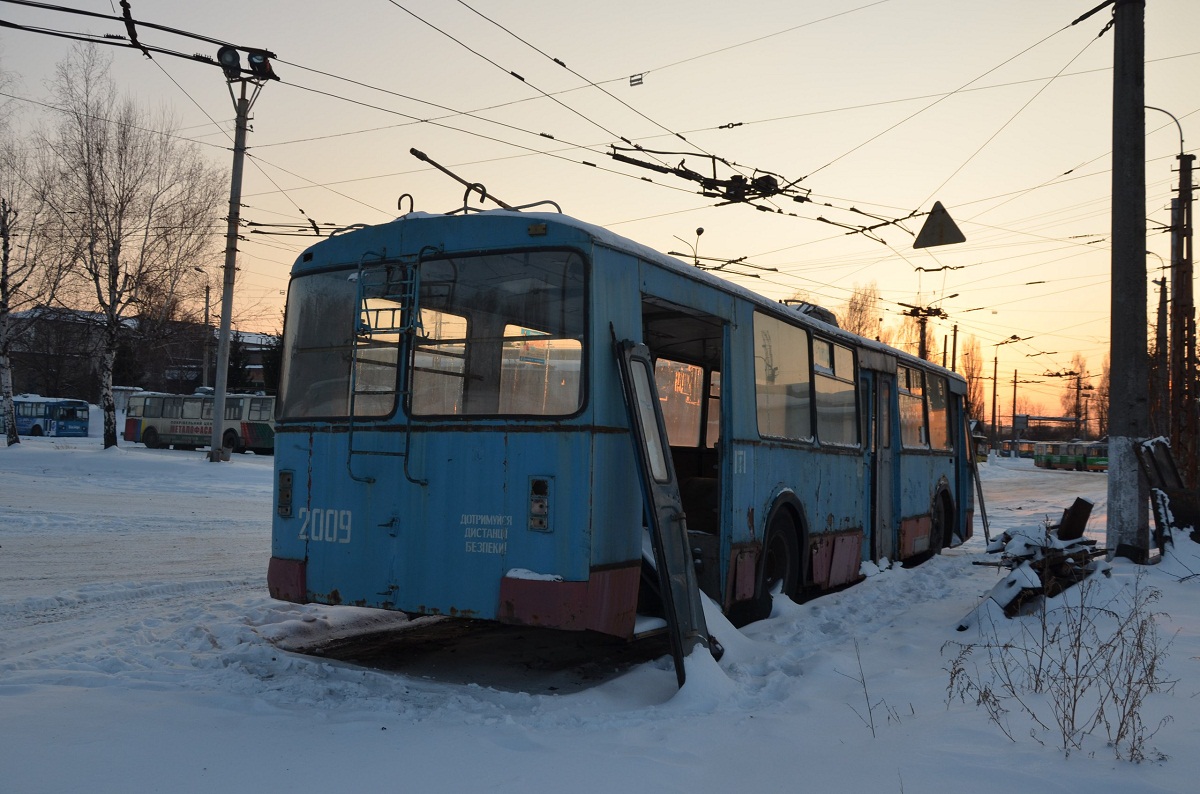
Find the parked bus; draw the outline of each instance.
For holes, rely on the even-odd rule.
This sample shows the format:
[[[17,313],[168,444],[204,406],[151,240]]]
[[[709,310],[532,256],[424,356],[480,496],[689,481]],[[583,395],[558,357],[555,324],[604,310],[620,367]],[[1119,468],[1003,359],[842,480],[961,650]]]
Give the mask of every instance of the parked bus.
[[[1084,455],[1084,470],[1091,472],[1106,472],[1108,468],[1108,446],[1106,442],[1090,442],[1085,444]]]
[[[125,441],[140,442],[150,448],[170,448],[192,450],[211,445],[214,396],[205,394],[179,395],[143,392],[131,395],[126,406]],[[223,447],[238,452],[252,451],[258,454],[272,454],[274,449],[274,397],[259,395],[227,394],[226,399],[223,438]]]
[[[1073,441],[1071,442],[1038,442],[1035,446],[1035,466],[1050,469],[1061,469],[1079,471],[1107,471],[1107,442],[1091,442]]]
[[[1034,453],[1033,457],[1035,466],[1041,468],[1057,468],[1057,466],[1052,464],[1052,459],[1057,460],[1059,453],[1059,443],[1038,442],[1034,444]]]
[[[654,577],[644,555],[647,519],[663,504],[682,504],[688,556],[700,588],[739,623],[767,615],[775,590],[797,600],[857,581],[863,562],[920,558],[971,537],[974,500],[964,406],[965,382],[959,375],[754,293],[600,228],[557,214],[498,210],[465,215],[414,215],[330,237],[303,252],[293,267],[286,309],[282,379],[275,428],[278,438],[269,592],[281,600],[352,605],[636,636],[639,614],[654,613]],[[621,355],[642,345],[653,363],[653,381],[629,397],[621,376],[632,368]],[[636,449],[635,416],[656,404],[666,429]]]
[[[89,432],[89,404],[83,400],[41,397],[37,395],[18,395],[13,397],[16,427],[19,435],[34,436],[71,437],[87,437]],[[3,412],[0,410],[0,433],[6,432],[6,424]]]
[[[1003,457],[1035,458],[1035,441],[1019,440],[1001,440],[999,455]]]

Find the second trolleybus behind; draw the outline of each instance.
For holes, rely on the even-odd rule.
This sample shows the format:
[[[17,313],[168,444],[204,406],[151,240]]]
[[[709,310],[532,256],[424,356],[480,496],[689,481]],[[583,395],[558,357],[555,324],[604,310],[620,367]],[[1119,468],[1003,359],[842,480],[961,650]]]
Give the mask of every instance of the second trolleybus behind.
[[[957,374],[764,297],[595,226],[557,214],[489,211],[467,215],[410,214],[393,222],[337,235],[306,250],[293,267],[286,312],[282,382],[277,417],[275,512],[268,579],[271,595],[285,600],[361,606],[634,636],[657,604],[644,545],[646,517],[620,351],[636,344],[648,350],[667,436],[646,438],[647,482],[664,484],[673,468],[699,587],[739,623],[767,615],[774,592],[798,599],[857,581],[863,562],[913,559],[965,541],[972,534],[973,483],[964,410],[965,381]]]
[[[128,400],[124,436],[126,441],[142,443],[149,448],[170,448],[190,450],[209,446],[211,442],[214,396],[205,394],[179,395],[144,392],[131,395]],[[239,453],[250,451],[260,454],[272,454],[274,450],[274,418],[275,398],[271,396],[230,394],[226,397],[224,414],[223,447]]]

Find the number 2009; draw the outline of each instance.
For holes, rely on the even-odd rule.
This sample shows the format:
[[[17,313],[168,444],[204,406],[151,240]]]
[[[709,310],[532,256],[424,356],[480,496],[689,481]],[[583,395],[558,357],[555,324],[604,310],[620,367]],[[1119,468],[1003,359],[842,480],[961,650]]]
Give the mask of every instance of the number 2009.
[[[306,540],[342,543],[349,543],[351,539],[352,511],[348,510],[325,509],[301,507],[297,516],[303,521],[299,535],[299,540]]]

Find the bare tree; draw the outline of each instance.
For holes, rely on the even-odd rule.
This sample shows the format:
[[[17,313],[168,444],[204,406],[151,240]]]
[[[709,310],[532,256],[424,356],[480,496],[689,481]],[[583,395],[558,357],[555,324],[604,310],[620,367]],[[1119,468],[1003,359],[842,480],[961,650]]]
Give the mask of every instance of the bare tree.
[[[78,47],[58,68],[53,88],[63,116],[46,141],[59,163],[61,180],[55,195],[71,250],[77,251],[71,274],[89,291],[104,328],[104,344],[100,362],[101,402],[104,413],[104,447],[117,445],[116,413],[112,390],[114,365],[121,337],[128,320],[143,309],[142,304],[169,306],[174,302],[163,298],[173,294],[214,245],[224,175],[201,159],[195,147],[174,136],[175,125],[164,112],[152,117],[127,97],[119,97],[107,71],[109,61],[93,47]]]
[[[1107,353],[1104,359],[1099,383],[1096,388],[1093,402],[1097,419],[1099,437],[1107,437],[1107,425],[1110,403],[1110,358]]]
[[[879,294],[877,283],[873,281],[865,286],[855,284],[853,292],[846,305],[837,314],[840,327],[857,335],[869,338],[878,338],[881,318],[878,310]]]
[[[966,407],[968,416],[981,420],[986,419],[986,407],[983,377],[983,361],[980,342],[975,336],[969,336],[963,345],[962,358],[962,372],[967,382]]]

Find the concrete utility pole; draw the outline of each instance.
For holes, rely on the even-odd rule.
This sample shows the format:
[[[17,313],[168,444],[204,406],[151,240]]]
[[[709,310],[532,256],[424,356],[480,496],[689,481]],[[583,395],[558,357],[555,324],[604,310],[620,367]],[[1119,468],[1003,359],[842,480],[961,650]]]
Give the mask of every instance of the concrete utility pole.
[[[206,283],[205,288],[204,327],[203,359],[202,382],[202,387],[208,387],[209,383],[210,356],[211,342],[210,307],[211,285]]]
[[[1182,138],[1179,159],[1179,196],[1172,200],[1171,252],[1172,256],[1171,358],[1171,440],[1173,453],[1186,483],[1195,486],[1197,473],[1197,432],[1196,402],[1199,395],[1196,380],[1196,336],[1191,245],[1192,162],[1195,156],[1182,153]]]
[[[213,463],[223,460],[223,426],[227,389],[232,310],[235,279],[238,232],[240,225],[240,198],[250,101],[247,97],[247,80],[240,78],[240,97],[235,99],[236,123],[227,230],[226,253],[224,266],[221,310],[214,392],[214,399],[209,458]]]
[[[1148,378],[1145,245],[1146,237],[1144,111],[1144,28],[1145,0],[1114,0],[1114,26],[1111,312],[1110,325],[1111,364],[1110,377],[1108,510],[1107,543],[1111,553],[1142,563],[1148,561],[1150,545],[1148,514],[1149,489],[1136,460],[1135,445],[1149,433]]]
[[[1020,436],[1017,427],[1016,419],[1017,411],[1017,395],[1018,371],[1014,369],[1013,382],[1012,414],[1011,419],[1011,427],[1013,438],[1013,448],[1015,453],[1017,445],[1016,443]]]
[[[1162,327],[1163,298],[1160,302],[1159,342],[1155,363],[1156,369],[1162,367],[1163,379],[1169,371],[1169,384],[1166,412],[1169,416],[1165,432],[1159,425],[1163,406],[1155,403],[1155,435],[1169,435],[1173,454],[1185,482],[1195,484],[1200,453],[1200,418],[1197,414],[1197,400],[1200,396],[1200,386],[1197,382],[1195,313],[1193,291],[1193,269],[1191,245],[1192,165],[1195,157],[1185,153],[1182,127],[1175,115],[1162,108],[1145,106],[1170,117],[1178,129],[1180,142],[1178,161],[1179,182],[1178,195],[1171,203],[1171,271],[1170,350],[1169,355],[1161,340],[1167,337]],[[1162,364],[1169,356],[1169,365]]]
[[[992,407],[992,443],[994,447],[998,445],[997,408],[998,363],[998,354],[994,359],[993,382]]]
[[[1170,437],[1169,363],[1167,321],[1168,313],[1167,278],[1164,267],[1162,278],[1151,282],[1160,288],[1156,327],[1156,343],[1151,365],[1151,421],[1152,433],[1156,436]]]
[[[267,79],[276,79],[269,61],[273,54],[260,50],[250,50],[247,56],[252,77],[246,77],[242,71],[239,51],[235,47],[224,46],[218,53],[218,61],[224,69],[236,113],[236,121],[223,280],[223,285],[215,380],[211,438],[208,459],[215,463],[227,458],[224,448],[224,429],[223,425],[227,390],[233,296],[235,280],[238,233],[240,225],[240,202],[244,159],[250,109]],[[233,86],[236,82],[240,87],[240,96],[235,96]],[[252,85],[254,89],[253,94],[247,96],[247,88]]]
[[[957,344],[958,328],[956,323],[953,327],[952,337],[950,370],[957,371]]]
[[[1075,391],[1075,404],[1074,408],[1075,418],[1075,438],[1083,439],[1086,435],[1086,422],[1083,418],[1082,406],[1083,398],[1091,396],[1084,393],[1084,390],[1090,390],[1094,388],[1090,384],[1085,387],[1082,383],[1083,376],[1081,372],[1074,373],[1076,378]]]

